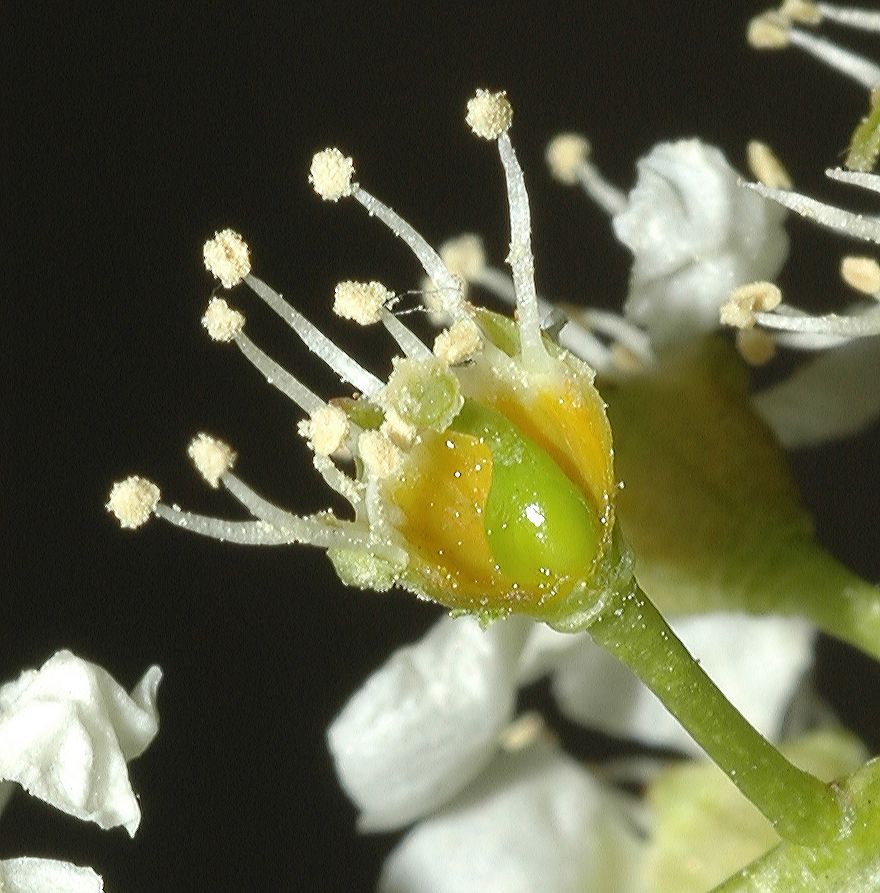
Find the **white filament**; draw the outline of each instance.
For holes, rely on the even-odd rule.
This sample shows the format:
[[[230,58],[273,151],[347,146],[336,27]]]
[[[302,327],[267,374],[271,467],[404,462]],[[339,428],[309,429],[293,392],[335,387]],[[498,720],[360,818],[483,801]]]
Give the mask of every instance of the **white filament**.
[[[537,369],[545,367],[548,359],[541,335],[541,325],[534,276],[534,260],[531,247],[531,227],[528,200],[522,171],[508,135],[504,132],[497,141],[506,179],[510,216],[511,236],[508,260],[511,266],[517,301],[517,313],[523,359],[527,365]]]
[[[324,401],[255,345],[248,336],[240,331],[234,338],[235,342],[243,354],[263,375],[268,383],[277,388],[305,412],[311,414],[326,405]]]
[[[870,90],[880,85],[880,66],[865,58],[844,48],[839,47],[829,41],[792,27],[787,34],[790,44],[798,47],[835,70],[855,81]]]
[[[308,348],[327,364],[338,375],[367,396],[375,394],[383,385],[382,381],[363,368],[352,358],[337,346],[315,326],[289,304],[276,292],[264,282],[249,273],[244,280],[255,293],[288,324]]]

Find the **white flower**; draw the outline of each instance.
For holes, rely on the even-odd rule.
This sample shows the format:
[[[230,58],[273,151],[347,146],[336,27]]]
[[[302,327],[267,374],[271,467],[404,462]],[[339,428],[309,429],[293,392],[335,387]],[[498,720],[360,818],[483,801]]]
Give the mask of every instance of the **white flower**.
[[[129,696],[105,670],[66,651],[59,651],[38,670],[27,670],[16,681],[0,686],[0,810],[16,784],[64,812],[107,828],[123,825],[133,837],[140,821],[140,808],[129,781],[126,763],[144,752],[158,730],[156,695],[162,673],[158,667],[151,667]],[[89,869],[47,859],[20,858],[0,861],[0,890],[16,893],[43,893],[50,890],[62,893],[92,893],[103,889],[100,877]]]
[[[555,633],[545,626],[518,618],[496,623],[484,632],[472,618],[442,619],[422,640],[394,654],[357,692],[330,728],[329,741],[341,782],[362,811],[361,830],[391,829],[428,815],[407,836],[387,862],[381,890],[396,893],[451,893],[464,889],[473,872],[492,865],[504,882],[495,888],[476,881],[471,889],[566,891],[588,889],[596,877],[624,878],[614,890],[635,890],[609,861],[621,847],[629,853],[629,868],[637,868],[640,849],[611,792],[562,755],[542,745],[514,755],[503,753],[503,732],[513,715],[515,689],[550,672],[561,709],[572,719],[603,731],[691,754],[702,753],[657,700],[623,667],[585,636]],[[772,738],[780,735],[785,708],[811,662],[812,631],[801,621],[731,615],[679,619],[674,627],[698,659],[749,720]],[[555,852],[578,854],[583,860],[559,856],[551,867]],[[614,847],[595,849],[605,834]]]
[[[465,794],[409,832],[387,860],[377,889],[382,893],[519,893],[581,893],[588,890],[600,890],[604,893],[635,893],[641,886],[642,844],[610,792],[585,769],[544,741],[523,750],[500,754],[489,768]]]
[[[693,139],[660,144],[637,163],[637,183],[629,194],[626,208],[612,219],[616,236],[634,252],[629,294],[623,309],[627,318],[647,329],[655,343],[666,343],[717,329],[719,308],[734,287],[759,279],[771,279],[779,272],[788,254],[788,239],[782,227],[784,212],[740,187],[739,178],[718,149]]]

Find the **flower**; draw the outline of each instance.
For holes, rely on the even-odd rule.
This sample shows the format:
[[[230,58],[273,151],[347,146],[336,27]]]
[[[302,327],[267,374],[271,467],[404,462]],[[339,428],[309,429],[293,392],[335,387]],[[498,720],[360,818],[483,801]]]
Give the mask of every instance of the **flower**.
[[[627,195],[606,181],[590,159],[589,141],[575,134],[563,134],[553,139],[547,149],[547,162],[554,177],[565,185],[581,184],[589,196],[611,216],[614,232],[633,254],[629,293],[624,305],[624,318],[647,331],[655,348],[682,342],[718,328],[718,309],[732,289],[756,279],[771,278],[780,270],[788,254],[788,239],[782,225],[785,213],[741,188],[738,176],[719,149],[694,139],[659,144],[638,161],[636,185]],[[584,318],[588,324],[601,321]]]
[[[633,253],[634,260],[624,312],[628,319],[646,328],[656,343],[679,341],[717,328],[719,305],[734,287],[755,279],[773,278],[781,268],[788,254],[788,239],[782,227],[785,213],[739,187],[739,178],[719,150],[694,139],[659,145],[637,163],[638,177],[625,208],[612,218],[615,234]]]
[[[390,830],[418,821],[387,861],[380,889],[402,893],[462,891],[479,865],[494,865],[504,883],[496,889],[535,889],[535,878],[545,876],[543,890],[586,890],[597,877],[615,877],[618,890],[637,890],[631,879],[641,871],[644,847],[623,797],[548,744],[545,735],[511,733],[517,688],[551,673],[556,699],[564,715],[588,727],[695,756],[702,754],[674,719],[630,673],[584,636],[561,634],[522,618],[511,618],[482,631],[473,618],[443,618],[420,641],[396,652],[368,679],[331,724],[327,738],[341,784],[360,809],[361,831]],[[814,633],[804,621],[714,614],[675,621],[675,630],[747,717],[772,739],[780,738],[787,706],[811,665]],[[619,853],[627,853],[628,872],[620,870]],[[517,816],[500,823],[505,812]]]
[[[196,516],[161,503],[156,485],[135,476],[115,485],[107,505],[125,527],[137,527],[153,514],[191,530],[231,541],[266,544],[307,543],[325,547],[343,581],[381,591],[395,584],[450,608],[479,614],[484,620],[519,612],[567,626],[588,624],[608,590],[629,577],[630,566],[614,525],[616,482],[612,468],[611,432],[589,367],[544,336],[534,283],[528,203],[521,170],[508,135],[512,112],[505,94],[479,91],[468,105],[467,120],[478,137],[498,143],[510,202],[511,244],[509,257],[517,306],[516,323],[465,302],[461,280],[410,226],[355,182],[354,162],[334,148],[314,157],[309,178],[320,197],[333,202],[351,196],[407,242],[433,282],[449,324],[429,348],[390,311],[396,297],[380,283],[342,282],[335,288],[335,311],[363,325],[382,323],[402,350],[386,383],[364,369],[251,272],[250,252],[240,236],[227,228],[205,244],[204,262],[225,288],[244,282],[285,320],[303,341],[359,394],[326,403],[262,352],[244,332],[245,316],[215,296],[202,319],[212,339],[235,342],[248,359],[310,416],[299,428],[314,450],[316,468],[332,488],[350,503],[355,518],[343,521],[327,511],[310,517],[295,516],[263,500],[233,473],[234,450],[211,436],[200,433],[188,450],[209,486],[223,485],[254,515],[253,521],[230,522]],[[346,457],[355,459],[352,477],[338,464]]]
[[[0,686],[0,810],[12,792],[11,781],[62,811],[106,829],[123,825],[132,837],[140,822],[140,808],[129,781],[126,762],[142,754],[158,731],[157,692],[162,673],[158,667],[150,667],[129,696],[105,670],[66,651],[58,651],[38,670],[25,671],[16,681]],[[48,859],[22,858],[0,861],[0,888],[18,893],[41,893],[46,890],[87,893],[104,889],[99,876],[90,869]]]
[[[880,375],[880,311],[876,303],[880,290],[880,267],[872,257],[848,256],[841,260],[841,278],[864,298],[845,314],[811,315],[783,301],[775,301],[773,307],[757,307],[739,317],[724,319],[729,325],[756,326],[776,345],[806,351],[821,351],[820,355],[794,372],[789,378],[755,396],[753,401],[756,411],[768,422],[784,446],[801,447],[851,435],[880,415],[880,390],[863,386]],[[826,171],[827,176],[838,182],[875,192],[880,188],[880,177],[870,173],[880,148],[877,138],[880,110],[875,100],[880,82],[880,65],[809,32],[825,21],[867,31],[880,32],[880,14],[873,11],[793,0],[787,0],[778,11],[765,13],[753,20],[748,31],[751,44],[763,49],[799,48],[870,91],[869,113],[855,131],[847,160],[848,170],[837,168]],[[875,218],[842,210],[793,191],[790,183],[751,183],[751,190],[829,229],[863,241],[880,243],[880,225]]]

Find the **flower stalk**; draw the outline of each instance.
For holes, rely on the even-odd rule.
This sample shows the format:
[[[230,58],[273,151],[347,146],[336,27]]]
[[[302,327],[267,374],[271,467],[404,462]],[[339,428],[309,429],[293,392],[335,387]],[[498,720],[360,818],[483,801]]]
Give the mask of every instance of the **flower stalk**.
[[[835,789],[792,764],[742,717],[692,657],[644,592],[633,581],[632,588],[613,593],[588,630],[593,639],[627,665],[677,719],[738,788],[760,810],[783,838],[798,844],[813,844],[837,839],[846,829],[846,811]]]

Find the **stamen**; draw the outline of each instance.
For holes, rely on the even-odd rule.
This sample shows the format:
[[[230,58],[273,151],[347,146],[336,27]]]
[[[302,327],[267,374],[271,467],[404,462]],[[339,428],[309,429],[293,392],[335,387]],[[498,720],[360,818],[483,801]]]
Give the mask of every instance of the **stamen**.
[[[214,239],[209,240],[204,244],[203,251],[204,262],[207,269],[219,280],[225,288],[229,289],[239,284],[251,269],[248,246],[239,234],[229,228],[215,233]]]
[[[749,22],[747,30],[747,41],[753,48],[761,50],[775,50],[782,49],[788,46],[789,39],[790,22],[780,14],[771,11],[760,14]]]
[[[880,334],[880,307],[875,307],[861,314],[844,316],[833,314],[817,316],[787,314],[782,307],[780,313],[756,313],[756,321],[765,328],[790,332],[824,335],[835,335],[848,337],[868,337]]]
[[[846,76],[870,90],[880,84],[880,67],[871,61],[847,49],[840,47],[829,41],[793,27],[788,16],[774,12],[768,12],[755,17],[749,24],[747,34],[748,41],[753,48],[772,50],[781,49],[790,45],[798,47],[824,64]]]
[[[880,67],[872,61],[823,39],[795,28],[790,28],[787,39],[791,45],[798,47],[830,67],[870,90],[880,85]]]
[[[458,365],[470,359],[481,350],[483,342],[479,327],[471,319],[462,319],[453,324],[449,329],[443,331],[436,337],[433,348],[433,354],[451,366]]]
[[[244,332],[240,332],[234,339],[239,349],[249,362],[256,367],[270,385],[274,386],[306,413],[312,413],[324,406],[325,402],[317,395],[255,345],[252,341]]]
[[[825,173],[830,179],[847,184],[857,186],[876,193],[880,193],[880,175],[870,173],[861,171],[853,171],[837,168],[825,170]]]
[[[197,435],[190,443],[187,449],[188,455],[193,462],[198,472],[212,488],[217,489],[224,474],[232,469],[238,456],[229,445],[203,432]]]
[[[202,325],[207,331],[211,339],[220,342],[228,342],[234,340],[238,334],[242,331],[245,321],[244,315],[230,307],[225,300],[216,297],[211,299],[201,321]]]
[[[720,308],[720,320],[722,324],[742,329],[750,329],[755,326],[758,313],[762,311],[771,311],[781,304],[781,291],[775,284],[768,282],[755,282],[735,288],[730,294],[727,300]]]
[[[880,265],[874,258],[868,257],[846,256],[841,261],[840,273],[843,281],[853,289],[870,296],[877,296],[880,292]]]
[[[773,337],[761,330],[756,328],[750,329],[741,329],[737,331],[735,340],[736,348],[745,361],[751,366],[758,367],[765,365],[776,356],[776,343]]]
[[[384,385],[379,379],[366,370],[334,343],[263,281],[250,274],[244,280],[253,291],[269,305],[300,338],[307,347],[321,359],[343,379],[368,396],[376,393]]]
[[[431,352],[427,346],[390,311],[384,308],[381,312],[381,320],[386,329],[407,357],[419,359],[426,359],[432,356]]]
[[[363,485],[343,473],[328,456],[317,454],[312,458],[314,466],[328,486],[348,501],[358,515],[363,507]]]
[[[559,134],[548,144],[545,156],[552,175],[561,182],[567,185],[580,184],[587,195],[603,210],[610,216],[620,213],[627,207],[627,198],[625,193],[609,182],[589,159],[591,152],[591,145],[587,139],[577,134]]]
[[[745,185],[767,198],[771,199],[820,225],[862,240],[880,244],[880,220],[870,217],[836,208],[795,192],[767,187],[760,183],[746,183]]]
[[[822,17],[841,25],[861,30],[876,32],[880,31],[880,12],[873,10],[848,7],[841,7],[819,2],[816,7]]]
[[[328,457],[343,447],[350,432],[350,422],[345,412],[338,407],[328,403],[310,414],[310,419],[302,421],[299,425],[299,431],[308,441],[317,456]]]
[[[813,26],[821,24],[822,19],[822,14],[818,6],[815,2],[808,2],[808,0],[786,0],[782,4],[779,11],[780,15],[792,21]]]
[[[479,235],[472,233],[464,233],[456,237],[448,240],[440,246],[439,253],[444,263],[452,274],[459,277],[466,282],[476,281],[486,266],[486,257],[482,239]]]
[[[442,293],[449,312],[458,313],[461,302],[461,284],[448,270],[438,254],[415,230],[394,211],[353,182],[354,168],[352,158],[345,158],[338,149],[327,149],[314,155],[309,179],[318,194],[324,199],[334,201],[350,195],[363,205],[371,216],[375,215],[409,246],[423,267],[429,278],[435,282]]]
[[[368,477],[377,480],[384,480],[395,477],[403,458],[400,449],[396,446],[385,436],[377,431],[365,431],[358,437],[358,452],[363,462]]]
[[[245,545],[284,545],[296,542],[262,521],[228,521],[184,511],[178,508],[159,503],[155,511],[157,516],[174,525],[184,529],[219,541]]]
[[[341,318],[351,320],[363,326],[373,325],[381,320],[381,310],[391,303],[395,295],[378,281],[363,282],[345,281],[337,284],[334,291],[333,312]]]
[[[349,548],[356,544],[365,542],[367,533],[361,526],[351,522],[340,521],[329,514],[307,517],[297,516],[279,508],[259,495],[233,473],[229,472],[223,477],[224,488],[258,519],[285,536],[287,542],[298,542],[326,548],[340,547]]]
[[[354,172],[353,158],[344,156],[338,148],[328,148],[313,155],[309,176],[309,180],[316,192],[322,199],[335,202],[344,197],[351,196],[358,185],[353,182]]]
[[[132,476],[113,484],[105,507],[116,517],[122,527],[128,529],[136,529],[146,523],[153,514],[157,512],[160,496],[160,490],[152,481],[138,476]]]
[[[475,94],[467,103],[466,123],[476,135],[488,141],[498,140],[511,127],[513,111],[504,91],[493,93],[484,89],[478,89]]]
[[[751,172],[756,179],[766,186],[773,188],[790,190],[794,186],[790,175],[768,144],[753,139],[747,146],[747,163]]]

